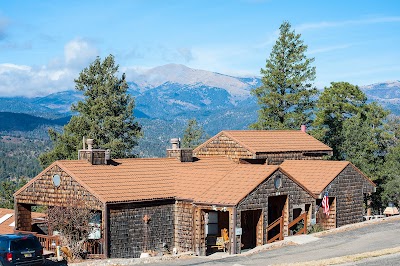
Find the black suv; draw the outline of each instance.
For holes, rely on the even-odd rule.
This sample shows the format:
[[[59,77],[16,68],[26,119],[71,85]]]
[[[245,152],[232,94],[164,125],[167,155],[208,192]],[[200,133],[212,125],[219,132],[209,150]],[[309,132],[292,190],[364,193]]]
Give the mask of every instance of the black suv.
[[[43,248],[40,243],[36,236],[29,234],[6,234],[4,235],[0,235],[0,265],[6,266],[11,265],[27,265],[31,266],[38,265],[43,265],[44,261],[43,256]]]

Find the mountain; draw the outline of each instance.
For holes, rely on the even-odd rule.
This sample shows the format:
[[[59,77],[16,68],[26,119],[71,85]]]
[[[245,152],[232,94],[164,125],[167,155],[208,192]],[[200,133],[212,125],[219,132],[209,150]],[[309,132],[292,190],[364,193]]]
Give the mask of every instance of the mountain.
[[[62,126],[68,122],[70,117],[66,117],[58,119],[48,119],[22,113],[0,112],[0,132],[21,131],[19,132],[28,131],[32,131],[39,127],[44,126]]]
[[[137,151],[143,157],[164,156],[164,152],[170,138],[175,137],[182,137],[187,120],[193,118],[197,119],[209,135],[213,135],[224,129],[247,129],[250,124],[256,121],[258,106],[255,98],[250,93],[251,89],[261,86],[261,79],[257,77],[235,77],[218,73],[195,69],[175,64],[170,64],[139,72],[129,73],[128,92],[135,97],[135,116],[143,127],[144,137],[140,142]],[[82,93],[74,90],[70,90],[35,98],[14,97],[8,98],[0,98],[0,112],[25,113],[36,117],[20,117],[7,113],[2,120],[0,114],[0,130],[7,131],[17,131],[30,130],[35,127],[44,129],[49,125],[58,127],[68,122],[71,115],[70,108],[71,104],[83,99]],[[360,87],[367,95],[369,100],[376,101],[400,116],[400,81],[391,81]],[[25,122],[17,124],[18,119]]]
[[[260,84],[260,79],[256,77],[239,78],[218,73],[202,70],[194,69],[178,64],[167,64],[167,65],[156,67],[141,73],[132,73],[132,80],[136,86],[142,92],[156,88],[166,83],[177,84],[188,86],[195,88],[198,86],[202,86],[214,88],[219,88],[227,91],[232,99],[239,99],[241,100],[250,96],[250,89]]]
[[[389,110],[396,115],[400,115],[400,80],[390,81],[381,83],[377,83],[365,86],[360,87],[367,95],[369,101],[375,101],[379,103],[384,107]]]

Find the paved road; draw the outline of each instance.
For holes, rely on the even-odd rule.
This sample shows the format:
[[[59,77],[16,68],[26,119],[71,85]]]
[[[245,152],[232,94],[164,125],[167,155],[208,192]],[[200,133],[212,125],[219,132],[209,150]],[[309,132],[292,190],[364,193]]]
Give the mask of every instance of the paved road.
[[[319,240],[302,245],[288,246],[272,250],[263,251],[255,254],[249,255],[231,256],[220,259],[215,259],[204,257],[199,257],[191,259],[173,261],[169,262],[165,261],[161,262],[162,265],[234,265],[238,266],[243,265],[272,265],[286,263],[298,263],[333,258],[396,247],[400,247],[400,219],[391,219],[386,221],[347,231],[322,236]],[[370,263],[375,263],[375,261],[359,261],[358,264],[347,264],[350,265],[400,265],[400,255],[391,257],[389,256],[384,256],[383,261],[376,260],[376,264],[367,264]],[[160,265],[160,262],[155,264],[146,264],[149,265]]]

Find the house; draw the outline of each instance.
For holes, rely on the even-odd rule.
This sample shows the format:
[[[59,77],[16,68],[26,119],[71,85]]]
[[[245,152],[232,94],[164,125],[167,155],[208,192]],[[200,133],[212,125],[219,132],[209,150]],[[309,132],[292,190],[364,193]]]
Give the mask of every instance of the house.
[[[348,161],[331,161],[321,160],[315,161],[293,160],[286,160],[280,165],[280,169],[310,191],[316,200],[316,206],[321,206],[321,201],[326,192],[329,199],[329,216],[323,214],[322,208],[318,208],[318,213],[316,218],[320,220],[320,224],[326,229],[330,229],[349,224],[363,221],[364,202],[367,194],[375,192],[375,184],[357,168]]]
[[[204,143],[195,148],[193,152],[196,156],[208,156],[223,155],[228,157],[235,161],[239,162],[277,164],[279,164],[288,159],[294,159],[309,160],[322,159],[326,156],[332,156],[332,149],[318,140],[306,133],[305,130],[231,130],[229,131],[222,131]]]
[[[252,157],[232,159],[219,153],[203,156],[198,152],[212,142],[217,143],[216,137],[202,145],[197,150],[180,149],[176,139],[172,141],[173,147],[167,151],[168,158],[138,159],[110,159],[108,151],[89,148],[79,151],[79,160],[56,161],[14,194],[15,204],[16,226],[18,230],[31,231],[31,210],[34,205],[70,207],[75,201],[83,201],[100,216],[98,227],[100,231],[98,237],[91,240],[100,252],[96,254],[105,257],[138,257],[142,251],[161,249],[165,247],[174,248],[179,252],[192,251],[200,255],[206,255],[220,248],[219,241],[223,231],[227,232],[229,239],[226,246],[230,253],[239,253],[242,249],[255,247],[298,232],[301,221],[308,225],[316,219],[326,226],[332,227],[362,221],[362,209],[363,194],[373,192],[374,184],[349,162],[329,162],[317,159],[322,153],[329,154],[331,150],[305,133],[290,132],[287,141],[299,135],[299,144],[292,140],[290,144],[300,148],[276,150],[263,148],[258,150],[240,138],[241,145],[254,153]],[[319,203],[326,190],[329,196],[331,214],[327,217],[320,217],[314,213],[320,212]],[[288,153],[306,160],[286,160],[280,165],[250,161],[264,158],[269,162],[289,158]],[[229,133],[221,132],[218,136],[233,136]],[[303,143],[308,139],[310,146]],[[239,138],[233,133],[238,144]],[[320,155],[312,156],[313,151]]]

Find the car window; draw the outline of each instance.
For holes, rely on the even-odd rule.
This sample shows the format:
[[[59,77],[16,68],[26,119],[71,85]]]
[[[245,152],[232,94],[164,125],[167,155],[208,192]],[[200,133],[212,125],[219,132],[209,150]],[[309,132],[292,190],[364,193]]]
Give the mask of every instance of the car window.
[[[11,241],[11,245],[10,249],[13,250],[21,250],[32,249],[36,249],[41,247],[40,243],[36,239],[28,238],[24,238],[20,239]]]
[[[8,241],[6,240],[0,240],[0,251],[4,251],[8,250]]]

